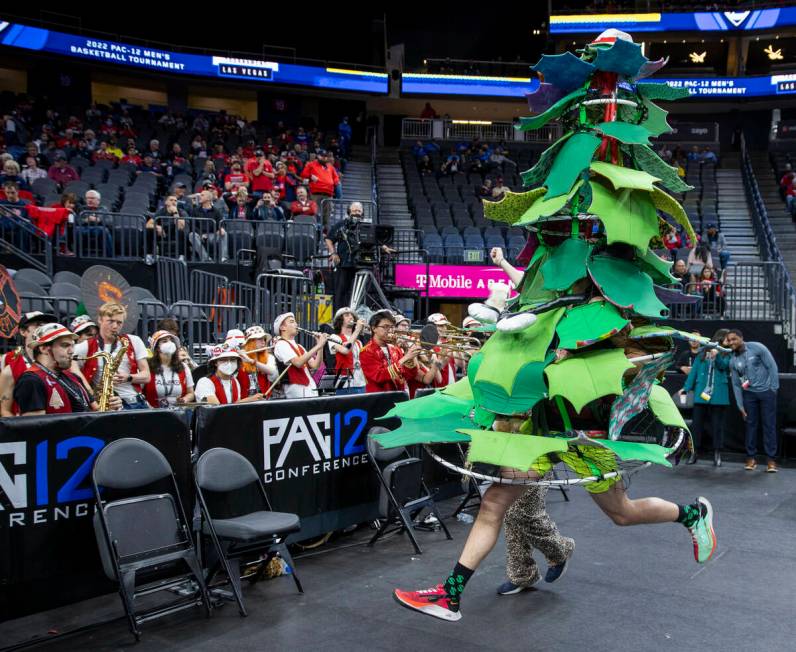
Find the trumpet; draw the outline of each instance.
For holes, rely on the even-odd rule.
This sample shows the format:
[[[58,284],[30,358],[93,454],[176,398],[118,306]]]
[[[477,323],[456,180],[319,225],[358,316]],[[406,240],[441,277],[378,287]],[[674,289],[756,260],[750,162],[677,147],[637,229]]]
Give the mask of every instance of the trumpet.
[[[433,343],[420,340],[419,334],[403,333],[396,333],[393,337],[394,340],[399,341],[403,340],[410,345],[416,345],[428,353],[443,353],[447,352],[448,356],[452,353],[462,353],[471,354],[474,349],[480,348],[480,342],[475,338],[469,338],[478,344],[456,343]]]

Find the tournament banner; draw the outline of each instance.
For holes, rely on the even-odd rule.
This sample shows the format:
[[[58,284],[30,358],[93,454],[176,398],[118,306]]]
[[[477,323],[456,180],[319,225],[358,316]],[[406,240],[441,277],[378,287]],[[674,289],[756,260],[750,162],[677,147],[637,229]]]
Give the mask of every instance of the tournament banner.
[[[214,447],[225,447],[240,453],[252,463],[260,475],[274,510],[296,513],[301,517],[301,531],[290,538],[298,541],[377,518],[378,481],[368,459],[367,436],[376,419],[382,416],[397,403],[407,398],[401,391],[325,398],[284,400],[242,405],[197,408],[195,431],[199,454]]]
[[[191,475],[189,413],[183,410],[150,410],[145,411],[21,417],[0,419],[0,622],[112,592],[116,589],[103,573],[92,523],[95,502],[90,480],[94,458],[107,443],[125,437],[137,437],[153,445],[164,454],[174,471],[187,514],[192,514],[193,496]]]

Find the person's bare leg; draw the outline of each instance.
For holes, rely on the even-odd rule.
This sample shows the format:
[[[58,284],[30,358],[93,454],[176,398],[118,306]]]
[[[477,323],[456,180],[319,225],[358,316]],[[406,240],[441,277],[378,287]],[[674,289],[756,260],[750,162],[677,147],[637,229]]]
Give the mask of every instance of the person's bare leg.
[[[622,526],[670,522],[678,521],[679,509],[677,504],[655,497],[636,499],[630,499],[627,495],[624,483],[620,481],[614,485],[606,492],[597,494],[590,494],[594,501],[607,516],[616,524]]]
[[[478,515],[469,534],[459,559],[459,563],[474,571],[496,544],[506,511],[519,497],[527,487],[523,485],[504,485],[492,484],[487,490],[482,498]]]

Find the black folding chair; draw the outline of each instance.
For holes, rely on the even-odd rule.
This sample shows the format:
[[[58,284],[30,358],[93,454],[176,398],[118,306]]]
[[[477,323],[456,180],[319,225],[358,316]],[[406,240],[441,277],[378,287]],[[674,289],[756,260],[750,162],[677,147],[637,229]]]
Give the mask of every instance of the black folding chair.
[[[385,449],[371,436],[389,431],[385,428],[375,427],[369,431],[367,442],[369,460],[381,484],[379,498],[380,525],[368,545],[372,546],[381,537],[388,533],[406,531],[417,554],[423,554],[414,533],[414,520],[426,509],[435,516],[448,540],[453,539],[444,523],[433,498],[422,478],[422,459],[410,456],[405,447]]]
[[[140,641],[142,623],[202,604],[208,617],[211,606],[174,474],[163,454],[150,444],[137,438],[124,438],[110,443],[97,455],[92,470],[92,484],[97,506],[94,516],[94,528],[104,572],[109,578],[118,582],[119,591],[132,634]],[[199,588],[187,597],[138,613],[135,604],[136,598],[165,590],[175,589],[193,578]],[[103,500],[101,492],[116,490],[126,493],[147,487],[166,479],[170,481],[170,493],[149,493],[130,496],[110,501]],[[136,586],[136,574],[140,571],[159,570],[159,579]],[[184,562],[188,570],[162,578],[163,572],[175,563]]]
[[[303,590],[285,541],[287,535],[300,530],[300,520],[296,514],[273,511],[261,480],[253,465],[239,453],[223,448],[213,448],[201,454],[194,467],[194,477],[201,510],[201,532],[212,540],[219,561],[207,573],[206,580],[209,585],[217,573],[223,569],[229,579],[241,616],[247,615],[242,596],[240,562],[241,558],[265,553],[260,569],[265,568],[277,552],[292,569],[292,575],[299,593]]]

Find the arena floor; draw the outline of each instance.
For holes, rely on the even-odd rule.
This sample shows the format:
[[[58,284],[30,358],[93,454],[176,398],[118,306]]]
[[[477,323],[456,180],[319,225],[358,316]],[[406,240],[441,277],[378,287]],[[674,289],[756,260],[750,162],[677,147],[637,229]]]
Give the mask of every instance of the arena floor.
[[[141,643],[136,645],[122,619],[78,635],[53,640],[40,647],[50,650],[286,650],[512,650],[612,650],[742,650],[791,649],[792,643],[793,592],[796,585],[796,469],[782,469],[778,475],[745,472],[739,463],[726,463],[720,470],[702,461],[695,467],[681,467],[675,471],[649,470],[634,477],[630,496],[659,495],[685,503],[700,494],[710,498],[716,511],[717,551],[711,563],[701,567],[693,561],[690,537],[681,526],[664,525],[618,528],[601,514],[582,490],[574,489],[567,504],[557,490],[550,493],[547,507],[563,533],[576,538],[577,548],[568,572],[559,582],[517,596],[497,597],[494,591],[503,578],[503,540],[469,583],[462,602],[463,619],[457,623],[443,622],[399,607],[391,597],[392,587],[423,588],[441,581],[453,564],[469,525],[449,520],[454,542],[446,541],[441,533],[418,533],[425,554],[415,556],[405,536],[389,538],[372,549],[358,542],[366,540],[367,529],[339,542],[340,549],[296,560],[306,592],[299,596],[287,576],[245,589],[249,618],[240,618],[235,607],[227,604],[208,620],[195,611],[145,625]],[[115,595],[0,625],[0,645],[9,645],[122,614],[119,600]],[[457,501],[445,502],[442,513],[451,513]]]

